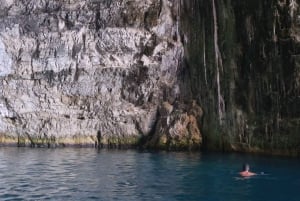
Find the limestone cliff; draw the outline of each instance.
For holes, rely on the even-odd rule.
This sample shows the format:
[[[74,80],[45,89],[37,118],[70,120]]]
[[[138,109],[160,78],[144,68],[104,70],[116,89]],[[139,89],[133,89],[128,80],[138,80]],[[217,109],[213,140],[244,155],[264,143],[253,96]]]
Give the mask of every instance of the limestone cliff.
[[[300,18],[299,1],[292,0],[118,0],[0,0],[0,124],[1,142],[23,145],[53,146],[70,144],[85,145],[108,145],[114,147],[125,145],[137,145],[145,147],[176,149],[199,149],[203,143],[203,148],[212,149],[232,150],[296,155],[300,153],[300,93],[299,71]]]
[[[1,142],[21,145],[44,146],[52,146],[72,144],[84,145],[107,144],[111,146],[128,145],[136,144],[145,138],[150,139],[155,133],[157,123],[160,117],[158,108],[165,102],[172,105],[177,101],[182,87],[177,75],[182,71],[183,46],[179,39],[179,5],[175,2],[167,0],[0,0],[0,124]],[[199,131],[199,137],[198,144],[202,143]],[[199,130],[197,121],[194,127]],[[180,110],[184,115],[187,110]]]
[[[182,20],[182,38],[185,43],[186,57],[185,62],[189,70],[191,86],[194,97],[204,110],[203,127],[202,131],[206,148],[212,149],[237,150],[241,151],[262,152],[277,154],[300,155],[300,87],[299,82],[300,26],[299,21],[300,17],[299,0],[210,0],[206,1],[190,0],[181,2]]]

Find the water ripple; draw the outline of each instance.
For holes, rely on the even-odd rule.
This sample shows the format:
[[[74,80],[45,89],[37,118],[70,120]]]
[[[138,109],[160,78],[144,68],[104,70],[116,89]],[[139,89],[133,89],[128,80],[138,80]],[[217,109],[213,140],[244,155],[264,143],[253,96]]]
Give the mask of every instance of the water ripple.
[[[298,189],[300,185],[299,172],[300,165],[298,160],[282,160],[277,158],[253,157],[246,158],[249,162],[262,171],[270,172],[270,174],[260,176],[245,180],[235,179],[240,166],[245,161],[245,156],[239,155],[206,154],[194,153],[168,153],[164,152],[154,153],[131,151],[99,151],[92,149],[39,149],[17,148],[0,148],[0,200],[102,200],[106,201],[113,200],[127,201],[131,200],[158,201],[204,200],[208,201],[227,200],[298,200]]]

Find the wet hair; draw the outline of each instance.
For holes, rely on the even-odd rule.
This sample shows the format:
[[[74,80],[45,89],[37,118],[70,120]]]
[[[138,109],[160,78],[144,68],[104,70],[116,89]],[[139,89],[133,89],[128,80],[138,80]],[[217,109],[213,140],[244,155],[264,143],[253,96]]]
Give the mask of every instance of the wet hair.
[[[249,164],[243,164],[243,171],[248,171],[250,168]]]

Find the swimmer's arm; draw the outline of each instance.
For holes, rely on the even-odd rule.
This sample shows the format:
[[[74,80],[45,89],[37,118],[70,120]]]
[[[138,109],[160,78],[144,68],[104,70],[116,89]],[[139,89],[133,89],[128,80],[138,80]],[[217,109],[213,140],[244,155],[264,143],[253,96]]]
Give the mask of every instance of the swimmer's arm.
[[[258,174],[257,173],[249,172],[249,174],[248,172],[249,176],[253,176]]]
[[[244,177],[254,176],[258,174],[251,172],[247,172],[243,171],[245,172],[240,172],[239,174]]]

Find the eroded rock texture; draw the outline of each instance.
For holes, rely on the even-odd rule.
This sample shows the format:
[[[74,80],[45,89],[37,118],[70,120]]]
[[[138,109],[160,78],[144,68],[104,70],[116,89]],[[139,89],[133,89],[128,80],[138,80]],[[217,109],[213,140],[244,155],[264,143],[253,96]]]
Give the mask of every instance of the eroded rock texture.
[[[97,140],[97,131],[101,133],[100,143],[109,144],[136,144],[140,138],[154,135],[156,123],[159,119],[158,108],[163,101],[173,105],[179,98],[180,90],[182,86],[178,80],[178,74],[181,70],[181,63],[183,55],[183,48],[178,36],[178,6],[176,2],[164,0],[25,0],[0,0],[0,131],[3,143],[13,143],[37,145],[80,144],[94,144]]]
[[[200,150],[202,143],[202,137],[198,125],[203,113],[202,109],[193,101],[187,105],[175,103],[177,104],[173,105],[167,102],[164,102],[159,109],[160,116],[156,126],[155,135],[151,137],[148,141],[146,145],[151,148],[163,149],[166,147],[170,150]]]
[[[300,93],[300,61],[299,57],[300,31],[300,17],[299,2],[295,0],[164,0],[21,0],[0,0],[0,130],[2,142],[48,146],[63,144],[93,144],[114,146],[138,144],[145,147],[176,149],[199,149],[203,141],[206,148],[215,149],[292,154],[296,155],[300,153]]]
[[[298,0],[211,0],[205,1],[189,0],[181,2],[182,20],[182,35],[186,50],[186,61],[190,74],[190,80],[194,97],[202,107],[204,111],[203,132],[205,145],[209,148],[237,150],[259,152],[267,152],[279,154],[287,154],[300,155],[300,94],[299,75],[300,63],[299,57],[300,51],[299,47],[300,13]]]

